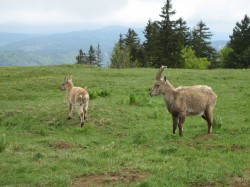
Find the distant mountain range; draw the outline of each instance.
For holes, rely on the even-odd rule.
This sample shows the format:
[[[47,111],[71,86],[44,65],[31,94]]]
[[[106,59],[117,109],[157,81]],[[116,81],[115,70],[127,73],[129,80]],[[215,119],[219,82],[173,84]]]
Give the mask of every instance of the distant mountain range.
[[[119,34],[126,34],[129,28],[117,26],[113,26],[100,29],[92,30],[77,31],[65,33],[52,34],[48,35],[34,35],[24,34],[4,33],[0,33],[0,66],[26,66],[45,65],[68,64],[72,64],[77,63],[75,59],[80,49],[87,53],[91,44],[95,48],[99,44],[101,48],[102,53],[104,57],[103,61],[103,65],[106,66],[109,64],[110,56],[115,44],[119,39]],[[211,44],[217,49],[223,48],[227,41],[216,41]],[[144,40],[143,29],[137,28],[138,29],[133,28],[142,40]]]

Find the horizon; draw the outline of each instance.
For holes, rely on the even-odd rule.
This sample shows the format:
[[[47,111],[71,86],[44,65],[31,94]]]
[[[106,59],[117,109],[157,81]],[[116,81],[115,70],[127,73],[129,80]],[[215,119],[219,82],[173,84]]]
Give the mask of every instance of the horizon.
[[[0,0],[0,32],[11,33],[19,33],[40,35],[83,31],[91,29],[98,29],[113,26],[119,26],[129,28],[145,28],[149,19],[153,21],[160,20],[161,9],[167,0],[123,0],[119,1],[113,0],[108,0],[104,2],[99,0],[92,0],[91,2],[83,0],[53,0],[55,1],[44,0],[41,2],[35,2],[32,0],[23,0],[25,1],[11,0],[7,1]],[[250,4],[249,0],[203,0],[202,2],[190,0],[172,0],[171,3],[176,13],[173,17],[173,20],[180,18],[187,22],[187,26],[191,29],[200,21],[202,20],[210,30],[213,35],[211,40],[229,40],[229,35],[231,35],[237,22],[240,22],[250,10]]]
[[[122,29],[125,31],[126,29],[126,32],[120,33],[125,35],[128,29],[131,28],[135,30],[135,31],[138,35],[141,40],[143,40],[144,35],[143,32],[145,28],[141,27],[130,27],[115,25],[109,25],[111,26],[106,26],[98,28],[89,28],[78,30],[66,31],[44,32],[39,33],[33,32],[14,32],[16,31],[10,32],[4,32],[0,31],[0,33],[4,34],[23,35],[27,35],[31,37],[40,37],[52,35],[63,34],[71,33],[75,32],[79,33],[80,32],[95,31],[109,29],[109,28]],[[212,32],[213,36],[211,37],[211,41],[228,41],[230,40],[229,36],[230,34],[227,36],[222,34],[222,35],[215,37],[214,38],[215,34],[213,33]]]

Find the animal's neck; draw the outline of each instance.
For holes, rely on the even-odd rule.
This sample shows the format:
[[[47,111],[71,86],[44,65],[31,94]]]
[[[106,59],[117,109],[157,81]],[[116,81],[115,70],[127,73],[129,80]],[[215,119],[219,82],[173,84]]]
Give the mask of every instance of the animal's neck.
[[[165,84],[165,88],[166,90],[164,94],[170,94],[176,91],[176,88],[168,81],[166,81]]]
[[[170,108],[174,99],[174,94],[176,91],[176,87],[175,89],[169,81],[166,81],[165,86],[165,91],[163,95],[165,103],[166,103],[168,110],[170,113]]]
[[[66,94],[69,95],[69,94],[73,88],[74,87],[73,84],[69,84],[66,88]]]

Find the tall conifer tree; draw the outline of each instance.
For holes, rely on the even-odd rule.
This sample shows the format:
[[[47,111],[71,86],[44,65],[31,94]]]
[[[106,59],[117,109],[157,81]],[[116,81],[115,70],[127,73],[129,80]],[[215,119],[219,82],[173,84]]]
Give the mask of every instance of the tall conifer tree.
[[[211,44],[210,40],[213,34],[210,31],[210,30],[203,21],[200,21],[192,31],[191,36],[191,47],[195,52],[196,57],[202,58],[206,57],[209,61],[213,62],[215,59],[216,54],[216,50],[211,46]]]
[[[249,68],[250,66],[250,18],[246,15],[245,15],[243,20],[239,23],[240,22],[237,22],[235,27],[233,30],[233,34],[230,36],[229,47],[231,47],[233,51],[230,52],[229,56],[229,60],[226,64],[226,67],[233,68]]]
[[[167,0],[165,4],[162,8],[162,10],[160,16],[162,20],[158,22],[160,27],[159,38],[161,50],[161,55],[159,56],[159,60],[157,66],[161,65],[159,64],[164,64],[169,66],[170,67],[182,67],[183,63],[183,60],[181,56],[181,51],[184,47],[183,32],[179,32],[185,28],[183,27],[184,23],[183,20],[179,19],[180,20],[172,20],[172,18],[176,12],[176,11],[172,9],[172,7],[171,0]]]
[[[99,67],[101,67],[102,63],[101,65],[103,58],[103,54],[102,54],[100,45],[98,42],[98,45],[95,51],[96,53],[96,61],[95,65]]]
[[[152,22],[153,21],[149,20],[146,27],[145,26],[144,35],[146,39],[143,44],[143,46],[145,50],[145,57],[148,64],[147,65],[149,66],[156,65],[159,60],[158,56],[161,56],[160,44],[159,35],[160,29],[159,25],[156,21]]]
[[[91,44],[89,50],[88,54],[88,58],[89,64],[94,65],[95,65],[96,61],[96,54],[95,50]]]

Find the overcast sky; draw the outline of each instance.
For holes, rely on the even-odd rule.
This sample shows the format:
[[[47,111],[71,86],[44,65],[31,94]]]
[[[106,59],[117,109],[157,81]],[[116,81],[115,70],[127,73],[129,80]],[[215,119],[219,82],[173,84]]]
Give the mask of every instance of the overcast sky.
[[[161,9],[167,0],[0,0],[0,32],[44,33],[55,32],[67,32],[77,30],[99,28],[112,25],[119,25],[133,28],[134,27],[145,27],[149,19],[153,20],[160,20],[159,14],[161,13]],[[250,0],[172,0],[173,9],[176,10],[175,18],[181,17],[186,21],[188,26],[192,28],[196,24],[201,20],[210,28],[210,30],[214,35],[214,39],[228,39],[228,35],[232,34],[232,31],[237,21],[241,21],[246,13],[250,17]]]

